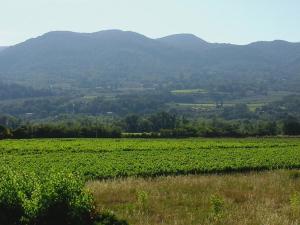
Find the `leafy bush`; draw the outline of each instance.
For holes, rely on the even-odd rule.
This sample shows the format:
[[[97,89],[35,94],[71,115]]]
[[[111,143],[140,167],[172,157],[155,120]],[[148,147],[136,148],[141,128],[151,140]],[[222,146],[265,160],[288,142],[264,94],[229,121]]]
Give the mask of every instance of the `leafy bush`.
[[[41,203],[41,207],[39,213],[37,217],[37,223],[40,225],[79,225],[92,224],[94,213],[94,206],[92,196],[88,193],[83,190],[84,183],[79,179],[75,176],[71,174],[63,175],[65,174],[53,174],[46,179],[42,194]]]
[[[41,198],[41,185],[39,181],[36,176],[32,175],[18,174],[12,172],[8,170],[1,170],[0,185],[0,224],[10,225],[21,224],[29,224],[29,221],[32,221],[37,214],[39,209]]]
[[[98,221],[98,224],[120,225],[127,224],[124,220],[119,222],[113,215],[96,215],[92,195],[84,190],[84,185],[83,181],[73,174],[65,174],[61,173],[55,174],[51,174],[44,180],[33,174],[16,173],[6,169],[0,169],[0,225],[7,225],[92,225]]]

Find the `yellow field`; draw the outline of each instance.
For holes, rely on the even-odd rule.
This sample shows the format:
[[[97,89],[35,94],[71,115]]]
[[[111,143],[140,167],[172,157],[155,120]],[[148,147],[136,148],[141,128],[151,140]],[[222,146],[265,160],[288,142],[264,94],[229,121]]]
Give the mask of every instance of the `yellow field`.
[[[113,210],[119,217],[127,220],[134,225],[218,225],[296,225],[300,224],[300,171],[278,171],[276,172],[269,172],[227,175],[189,176],[167,177],[162,177],[150,179],[130,178],[121,180],[89,182],[88,187],[93,193],[99,210]]]

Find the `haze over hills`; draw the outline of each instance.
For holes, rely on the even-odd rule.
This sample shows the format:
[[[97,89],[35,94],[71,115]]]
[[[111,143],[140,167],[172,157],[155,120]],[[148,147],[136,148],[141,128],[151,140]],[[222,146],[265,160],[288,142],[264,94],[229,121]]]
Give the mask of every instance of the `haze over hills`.
[[[77,86],[91,87],[107,85],[123,86],[128,83],[137,83],[150,86],[163,85],[180,86],[184,88],[194,88],[200,86],[222,85],[229,82],[254,84],[261,83],[267,88],[288,90],[292,89],[299,90],[300,78],[299,64],[300,60],[300,43],[292,43],[283,41],[257,42],[246,45],[218,44],[207,42],[191,34],[179,34],[157,39],[152,39],[137,33],[118,30],[107,30],[94,33],[79,33],[63,31],[50,32],[36,38],[30,39],[24,42],[8,48],[0,53],[0,77],[11,82],[25,83],[30,85]]]
[[[152,39],[138,33],[118,30],[107,30],[94,33],[78,33],[66,31],[60,31],[50,32],[38,37],[10,47],[0,52],[0,113],[25,118],[45,119],[50,118],[54,119],[60,115],[66,114],[105,115],[109,112],[120,116],[124,116],[132,113],[147,114],[159,111],[170,111],[196,118],[200,112],[203,117],[210,118],[216,115],[226,119],[246,118],[250,119],[264,117],[266,110],[272,118],[284,118],[288,115],[298,116],[297,98],[285,98],[280,104],[259,110],[255,115],[248,112],[247,108],[238,106],[231,110],[238,110],[241,114],[235,115],[235,111],[227,111],[226,105],[245,104],[253,110],[288,96],[297,96],[300,92],[300,43],[292,43],[280,40],[255,42],[247,45],[240,45],[211,43],[191,34],[178,34],[156,39]],[[291,99],[292,104],[284,105],[287,99]]]

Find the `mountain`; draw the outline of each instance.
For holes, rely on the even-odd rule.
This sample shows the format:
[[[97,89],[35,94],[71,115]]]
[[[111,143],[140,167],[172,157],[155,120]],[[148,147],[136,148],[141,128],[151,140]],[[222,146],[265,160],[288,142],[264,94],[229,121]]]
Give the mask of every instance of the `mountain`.
[[[2,51],[6,48],[8,47],[4,46],[0,46],[0,51]]]
[[[254,85],[275,90],[288,90],[292,89],[299,90],[300,83],[299,79],[300,75],[299,63],[300,59],[300,43],[292,43],[283,41],[257,42],[246,45],[240,45],[209,43],[191,34],[179,34],[157,39],[152,39],[138,33],[118,30],[107,30],[94,33],[79,33],[64,31],[49,32],[39,37],[31,39],[0,52],[0,78],[12,82],[16,82],[37,87],[46,86],[52,86],[61,88],[80,87],[123,87],[135,85],[141,85],[153,87],[160,86],[174,88],[194,88],[201,87],[210,88],[235,83],[249,86]]]
[[[35,80],[47,80],[55,83],[63,80],[68,82],[91,79],[91,80],[100,79],[100,81],[118,79],[137,79],[141,76],[157,76],[163,73],[168,74],[175,71],[173,64],[179,63],[178,51],[155,40],[150,39],[142,35],[132,32],[127,32],[116,30],[110,30],[87,34],[68,32],[51,32],[41,36],[24,42],[8,49],[0,55],[0,74],[12,80],[26,79]]]
[[[183,50],[192,51],[197,51],[210,48],[214,46],[214,45],[209,43],[194,35],[190,34],[174,34],[176,35],[172,35],[157,39],[160,42],[168,45],[171,46],[183,49]]]

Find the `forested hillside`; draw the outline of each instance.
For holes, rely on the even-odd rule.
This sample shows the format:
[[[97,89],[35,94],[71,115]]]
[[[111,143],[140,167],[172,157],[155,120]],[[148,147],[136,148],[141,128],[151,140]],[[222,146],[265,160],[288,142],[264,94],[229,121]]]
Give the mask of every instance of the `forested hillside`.
[[[158,39],[152,39],[136,33],[117,30],[110,30],[93,33],[51,32],[11,47],[0,53],[0,76],[10,81],[20,81],[27,84],[68,88],[71,86],[88,87],[155,87],[159,85],[164,87],[191,88],[207,88],[232,85],[245,87],[247,91],[248,86],[258,86],[263,89],[278,90],[299,90],[299,76],[300,44],[282,41],[264,42],[258,42],[242,46],[227,44],[218,44],[210,43],[190,34],[180,34]]]
[[[77,124],[86,118],[96,126],[100,123],[127,132],[157,132],[171,127],[162,125],[156,126],[153,118],[162,111],[179,120],[170,129],[191,127],[191,124],[200,124],[196,130],[197,135],[208,136],[212,135],[239,136],[291,133],[284,130],[284,124],[297,123],[300,119],[299,98],[300,90],[300,43],[292,43],[279,40],[268,42],[257,42],[246,45],[211,43],[191,34],[178,34],[156,39],[152,39],[137,33],[118,30],[107,30],[94,33],[78,33],[63,31],[50,32],[0,51],[0,112],[1,124],[14,129],[28,122],[63,123],[66,127],[66,121]],[[298,125],[290,129],[298,133]],[[83,123],[84,129],[91,125]],[[189,134],[195,135],[194,131],[188,130]]]

